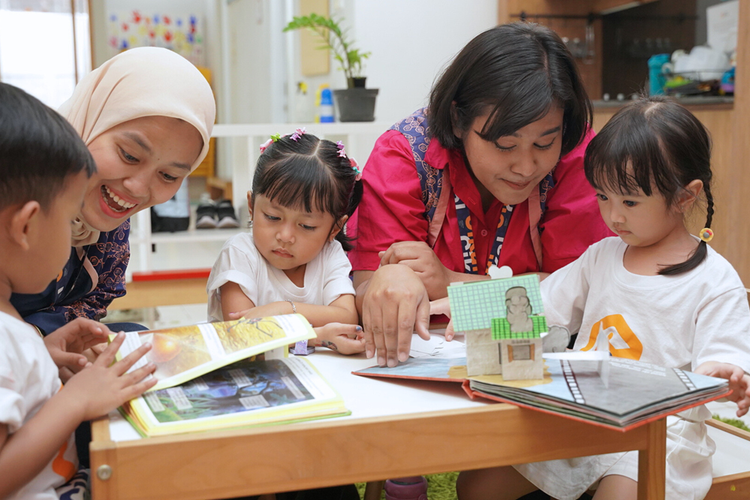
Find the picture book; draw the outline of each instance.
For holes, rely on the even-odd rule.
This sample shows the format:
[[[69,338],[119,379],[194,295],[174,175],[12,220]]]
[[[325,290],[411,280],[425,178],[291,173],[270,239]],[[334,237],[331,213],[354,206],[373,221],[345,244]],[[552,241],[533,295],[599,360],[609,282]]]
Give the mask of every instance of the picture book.
[[[346,415],[350,413],[345,407],[339,394],[332,388],[307,359],[294,357],[280,359],[260,360],[242,360],[202,375],[179,385],[146,393],[122,406],[120,410],[142,436],[154,436],[199,431],[295,422]]]
[[[132,367],[130,371],[134,370],[148,362],[153,362],[157,368],[154,375],[159,381],[150,391],[157,391],[181,384],[226,365],[303,340],[316,337],[314,331],[303,315],[292,314],[224,322],[208,323],[157,330],[126,333],[126,339],[117,354],[119,360],[148,341],[152,344],[152,349]]]
[[[463,386],[470,396],[488,398],[621,430],[627,430],[651,421],[729,395],[728,382],[723,379],[705,376],[675,368],[666,368],[629,359],[612,357],[604,360],[584,356],[576,357],[577,352],[570,355],[545,355],[545,367],[543,380],[503,380],[503,375],[489,375],[472,377]]]
[[[729,386],[725,380],[696,374],[678,369],[669,369],[629,359],[599,356],[595,353],[571,353],[544,353],[543,377],[538,379],[504,380],[503,375],[466,376],[465,358],[424,358],[410,359],[392,368],[376,366],[353,372],[357,375],[372,377],[462,382],[464,389],[471,398],[480,397],[528,408],[623,431],[631,429],[651,421],[727,395]]]
[[[352,372],[352,374],[369,377],[426,380],[452,382],[463,382],[467,377],[465,357],[448,358],[434,357],[420,357],[418,358],[410,358],[394,367],[381,366],[375,366]]]

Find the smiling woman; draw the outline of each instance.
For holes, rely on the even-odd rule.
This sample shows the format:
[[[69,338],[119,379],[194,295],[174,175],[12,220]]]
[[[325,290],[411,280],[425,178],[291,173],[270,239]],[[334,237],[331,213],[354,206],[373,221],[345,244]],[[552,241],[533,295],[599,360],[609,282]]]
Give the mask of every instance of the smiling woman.
[[[591,244],[609,234],[599,214],[594,193],[583,175],[583,153],[593,134],[590,128],[592,110],[574,61],[562,40],[550,29],[530,23],[512,23],[492,28],[472,39],[436,81],[427,106],[398,123],[378,139],[364,169],[362,202],[346,228],[357,237],[355,249],[349,253],[369,357],[377,354],[378,364],[392,366],[407,358],[413,329],[426,337],[431,301],[446,297],[449,283],[485,279],[491,266],[509,266],[515,274],[535,272],[545,275],[571,262]]]
[[[105,231],[115,229],[134,213],[150,206],[168,201],[190,171],[202,148],[202,137],[193,125],[180,119],[161,116],[147,116],[128,121],[112,128],[89,143],[89,149],[96,160],[98,172],[88,191],[82,213],[83,218],[93,227]]]
[[[90,179],[81,212],[73,223],[73,246],[69,260],[55,281],[41,294],[27,295],[14,294],[11,301],[28,322],[36,326],[42,334],[48,334],[77,317],[100,319],[113,299],[125,294],[125,271],[129,258],[129,218],[135,213],[168,200],[175,194],[183,180],[205,158],[215,115],[215,104],[210,86],[195,66],[171,50],[150,47],[133,49],[117,55],[83,78],[70,98],[59,110],[77,130],[88,147],[97,165],[97,171]]]

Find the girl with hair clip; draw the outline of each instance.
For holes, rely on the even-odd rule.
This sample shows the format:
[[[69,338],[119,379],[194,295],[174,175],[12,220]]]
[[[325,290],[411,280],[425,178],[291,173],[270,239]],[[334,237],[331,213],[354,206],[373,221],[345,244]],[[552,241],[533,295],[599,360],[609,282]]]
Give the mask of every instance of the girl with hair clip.
[[[515,275],[532,272],[546,275],[577,259],[589,245],[611,234],[598,215],[593,192],[583,176],[583,152],[591,137],[592,109],[573,58],[558,35],[544,26],[519,22],[496,27],[479,34],[464,47],[434,85],[426,108],[420,109],[385,132],[376,143],[365,168],[363,199],[349,226],[357,247],[350,253],[368,358],[377,354],[377,364],[392,366],[407,359],[414,330],[426,339],[430,315],[444,312],[429,302],[446,297],[449,283],[488,279],[491,268],[509,266]]]
[[[707,244],[713,236],[710,228],[715,207],[711,192],[710,137],[700,121],[681,105],[660,96],[633,101],[618,112],[590,143],[585,156],[585,175],[594,188],[602,217],[618,237],[607,238],[593,245],[576,261],[549,276],[540,284],[548,324],[564,326],[578,333],[575,350],[593,349],[599,335],[608,335],[610,355],[678,368],[726,379],[732,392],[728,398],[738,404],[737,416],[745,415],[750,407],[750,351],[746,339],[750,326],[750,312],[745,288],[733,267]],[[589,488],[596,488],[594,499],[635,499],[637,495],[638,460],[637,451],[463,472],[456,483],[460,500],[517,498],[539,488],[558,500],[575,500]],[[716,444],[708,437],[704,421],[712,416],[704,405],[667,417],[666,499],[703,499],[713,482],[711,460]],[[684,217],[703,191],[707,207],[706,226],[697,238],[688,233]]]
[[[345,253],[350,247],[350,240],[343,231],[344,225],[357,206],[362,194],[361,171],[354,160],[348,157],[343,144],[320,139],[305,132],[304,127],[287,136],[275,136],[262,146],[248,199],[252,231],[238,235],[227,241],[213,267],[207,284],[209,321],[216,321],[294,313],[303,314],[317,330],[316,343],[344,354],[358,353],[364,350],[354,298],[354,289],[349,275],[351,267]]]

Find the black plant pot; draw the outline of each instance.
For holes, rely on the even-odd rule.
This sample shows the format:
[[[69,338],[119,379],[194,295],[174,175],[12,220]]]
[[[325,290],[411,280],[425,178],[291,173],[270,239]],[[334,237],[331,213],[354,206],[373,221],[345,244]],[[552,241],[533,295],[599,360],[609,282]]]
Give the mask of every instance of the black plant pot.
[[[347,79],[347,87],[350,88],[365,88],[366,84],[366,77],[352,77]]]
[[[376,99],[379,89],[353,88],[339,89],[333,91],[335,103],[335,107],[338,115],[338,121],[343,122],[363,122],[374,121],[374,114]]]

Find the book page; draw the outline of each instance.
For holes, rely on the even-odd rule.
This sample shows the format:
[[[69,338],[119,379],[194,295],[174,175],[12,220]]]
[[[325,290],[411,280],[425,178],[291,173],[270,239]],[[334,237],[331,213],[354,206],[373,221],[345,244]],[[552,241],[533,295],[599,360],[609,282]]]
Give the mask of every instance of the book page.
[[[296,341],[316,337],[313,329],[304,317],[297,314],[248,319],[226,322],[209,323],[151,331],[126,333],[126,339],[116,356],[119,360],[148,341],[154,347],[129,370],[131,371],[152,361],[157,367],[154,375],[159,381],[151,391],[159,390],[177,385],[236,361],[296,342]]]
[[[180,385],[148,393],[123,406],[127,418],[145,435],[169,434],[221,428],[255,425],[303,420],[348,414],[339,395],[305,358],[286,358],[269,360],[243,360],[203,375]]]
[[[506,401],[621,427],[659,415],[668,415],[726,394],[727,382],[722,379],[700,375],[674,368],[666,368],[630,359],[610,357],[606,361],[608,368],[605,374],[600,368],[602,361],[594,359],[585,353],[579,357],[574,356],[544,355],[546,363],[543,380],[504,380],[501,374],[470,377],[470,388],[478,392],[498,396]]]

